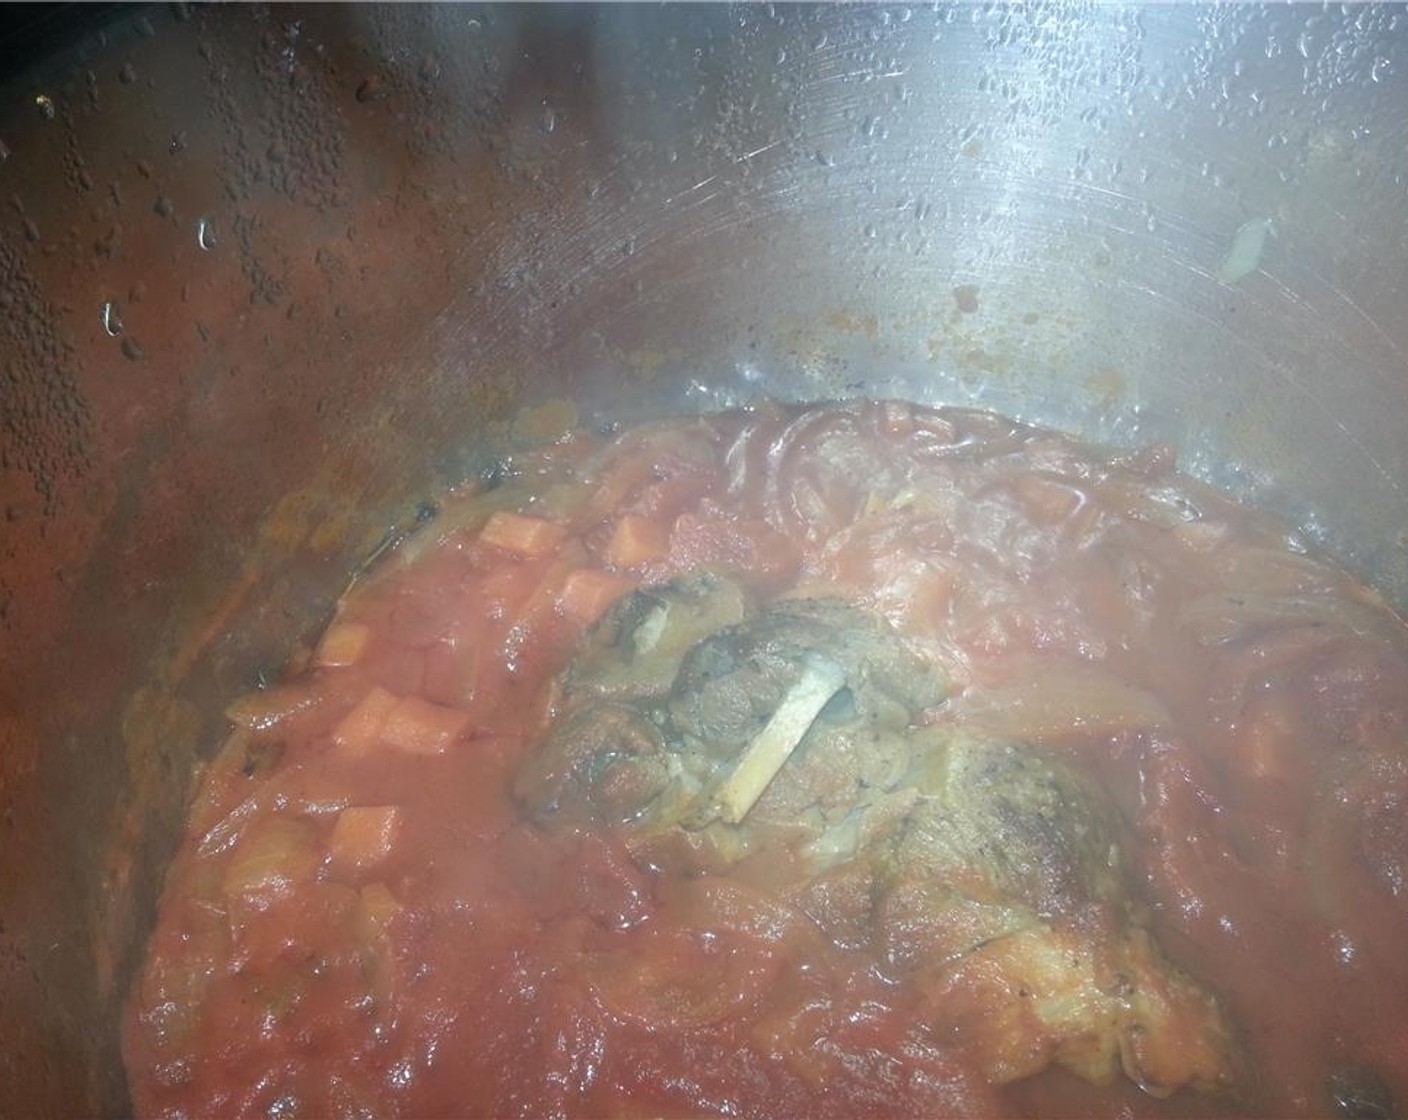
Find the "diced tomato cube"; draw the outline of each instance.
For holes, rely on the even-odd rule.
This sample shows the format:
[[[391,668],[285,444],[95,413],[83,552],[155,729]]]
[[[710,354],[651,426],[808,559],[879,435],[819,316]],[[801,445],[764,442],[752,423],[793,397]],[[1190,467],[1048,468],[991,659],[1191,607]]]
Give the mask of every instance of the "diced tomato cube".
[[[558,549],[567,537],[567,528],[540,518],[504,511],[496,511],[489,518],[480,534],[480,541],[511,552],[528,557],[542,556]]]
[[[593,623],[618,599],[634,587],[633,580],[597,569],[580,569],[568,575],[561,590],[559,601],[564,614],[586,625]]]
[[[340,813],[333,829],[329,844],[330,865],[337,871],[357,871],[369,869],[385,861],[393,851],[402,826],[402,812],[397,806],[368,806],[348,808]]]
[[[443,753],[468,727],[471,716],[467,711],[434,703],[415,696],[407,696],[398,701],[389,713],[381,730],[381,738],[390,745],[412,753],[431,754]]]
[[[376,882],[362,887],[359,894],[358,918],[372,930],[379,931],[384,930],[389,923],[402,909],[401,905],[394,895],[384,883]]]
[[[345,751],[356,754],[363,754],[375,748],[388,718],[399,702],[396,696],[380,686],[374,686],[339,723],[333,733],[334,741]]]
[[[607,550],[607,558],[614,567],[633,568],[663,558],[669,552],[669,526],[639,515],[627,514],[618,521]]]
[[[336,622],[328,628],[319,645],[316,657],[317,663],[324,666],[346,666],[356,663],[365,651],[371,637],[371,628],[363,622]]]

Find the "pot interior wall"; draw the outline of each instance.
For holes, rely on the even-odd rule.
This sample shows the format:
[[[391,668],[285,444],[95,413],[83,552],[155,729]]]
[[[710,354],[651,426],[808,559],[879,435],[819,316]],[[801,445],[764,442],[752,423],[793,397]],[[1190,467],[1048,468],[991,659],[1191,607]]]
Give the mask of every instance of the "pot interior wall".
[[[137,9],[6,83],[0,101],[0,343],[5,379],[0,405],[0,1115],[113,1112],[125,1105],[116,1026],[196,763],[219,741],[221,700],[256,683],[318,626],[352,567],[438,488],[480,469],[514,442],[549,437],[569,419],[605,423],[776,396],[890,395],[995,408],[1119,443],[1177,442],[1188,469],[1292,518],[1398,603],[1408,602],[1408,322],[1401,313],[1408,262],[1408,38],[1401,8],[1117,7],[175,7]]]

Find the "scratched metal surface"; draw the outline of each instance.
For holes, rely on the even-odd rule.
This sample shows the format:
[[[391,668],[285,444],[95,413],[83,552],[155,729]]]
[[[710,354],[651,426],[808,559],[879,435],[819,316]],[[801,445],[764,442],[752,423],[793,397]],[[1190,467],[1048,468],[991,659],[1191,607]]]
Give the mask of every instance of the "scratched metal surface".
[[[421,498],[576,412],[589,423],[737,403],[765,394],[802,397],[863,393],[988,406],[1124,444],[1173,440],[1191,470],[1288,516],[1400,604],[1408,603],[1408,16],[1401,6],[1033,6],[159,7],[133,10],[0,87],[0,909],[0,1116],[121,1111],[125,1099],[114,1027],[197,760],[218,740],[220,700],[251,685],[316,625],[346,573]]]

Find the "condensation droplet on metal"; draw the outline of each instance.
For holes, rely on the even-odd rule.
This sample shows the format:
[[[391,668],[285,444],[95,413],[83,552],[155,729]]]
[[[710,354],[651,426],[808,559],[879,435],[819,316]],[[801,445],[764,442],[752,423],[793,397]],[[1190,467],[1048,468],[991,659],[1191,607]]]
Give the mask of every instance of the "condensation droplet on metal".
[[[123,326],[119,309],[116,303],[112,301],[106,301],[102,306],[100,314],[100,320],[105,333],[110,337],[117,337],[122,334]]]
[[[216,243],[214,224],[212,220],[202,217],[197,221],[197,240],[199,248],[205,251],[210,251],[215,247]]]
[[[11,153],[7,145],[0,139],[0,164],[6,163]]]
[[[55,118],[56,114],[56,107],[54,101],[46,94],[42,94],[35,95],[34,103],[46,120],[51,120]]]
[[[546,134],[551,134],[555,129],[557,120],[556,111],[548,102],[544,101],[542,107],[542,112],[540,120],[540,130]]]
[[[1262,217],[1246,222],[1237,230],[1230,247],[1217,272],[1218,279],[1225,284],[1232,285],[1254,272],[1260,267],[1268,237],[1274,234],[1273,224],[1270,218]]]
[[[1391,63],[1388,58],[1380,56],[1375,58],[1371,66],[1370,75],[1371,79],[1375,82],[1381,82],[1391,74]]]

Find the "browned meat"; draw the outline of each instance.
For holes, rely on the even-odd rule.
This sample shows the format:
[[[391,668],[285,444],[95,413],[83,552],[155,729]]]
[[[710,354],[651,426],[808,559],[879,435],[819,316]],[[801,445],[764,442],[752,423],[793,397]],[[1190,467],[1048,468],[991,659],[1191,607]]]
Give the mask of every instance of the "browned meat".
[[[1095,1083],[1109,1083],[1121,1070],[1152,1093],[1230,1085],[1236,1077],[1236,1048],[1215,999],[1170,964],[1136,920],[1119,844],[1120,821],[1096,788],[1034,747],[923,727],[924,714],[943,705],[948,681],[879,620],[836,599],[781,601],[753,611],[739,587],[720,575],[703,575],[635,593],[601,621],[561,684],[561,715],[536,757],[518,775],[517,794],[541,823],[597,821],[633,827],[636,851],[651,864],[718,871],[765,843],[791,845],[804,871],[792,895],[839,945],[871,948],[894,977],[921,993],[933,1029],[962,1039],[993,1082],[1015,1081],[1056,1063]]]
[[[1152,1094],[1164,1095],[1181,1086],[1227,1087],[1235,1080],[1236,1048],[1215,1000],[1167,961],[1144,929],[1133,922],[1116,821],[1098,793],[1074,773],[1030,748],[955,735],[924,758],[914,778],[920,796],[903,822],[874,851],[888,881],[880,896],[876,932],[885,958],[898,975],[912,975],[929,995],[936,1026],[960,1025],[975,1043],[987,1073],[994,1082],[1024,1078],[1054,1061],[1092,1082],[1108,1083],[1122,1070]]]

